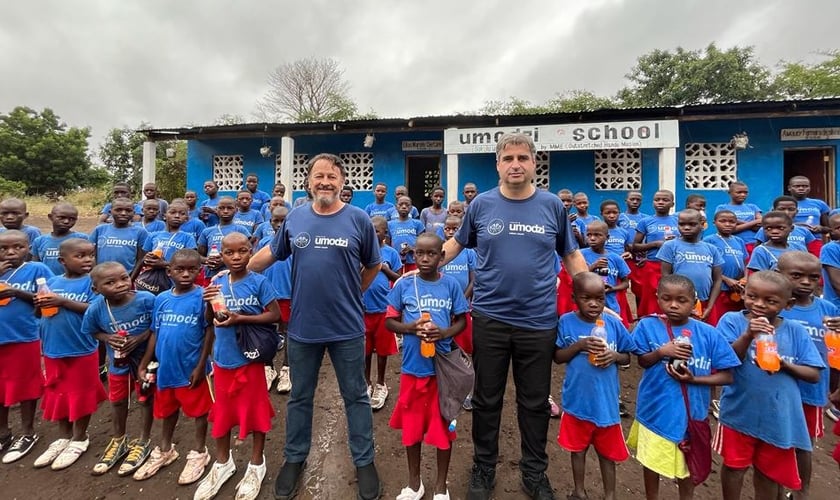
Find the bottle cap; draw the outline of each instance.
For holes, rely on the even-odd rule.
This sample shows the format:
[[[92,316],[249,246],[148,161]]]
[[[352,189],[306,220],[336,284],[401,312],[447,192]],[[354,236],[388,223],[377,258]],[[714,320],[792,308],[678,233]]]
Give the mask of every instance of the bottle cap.
[[[46,280],[44,277],[40,277],[36,279],[36,285],[44,285],[46,284]]]
[[[688,329],[684,329],[681,331],[681,335],[684,337],[691,337],[692,332]]]
[[[601,327],[602,327],[605,325],[605,321],[603,319],[599,318],[595,321],[596,326]]]

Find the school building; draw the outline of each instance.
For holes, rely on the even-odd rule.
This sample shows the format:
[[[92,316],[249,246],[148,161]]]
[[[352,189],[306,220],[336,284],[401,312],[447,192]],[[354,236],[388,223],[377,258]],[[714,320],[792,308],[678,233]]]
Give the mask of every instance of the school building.
[[[203,181],[215,178],[222,194],[240,189],[248,172],[259,175],[260,189],[270,192],[275,181],[285,183],[289,200],[304,196],[305,169],[308,159],[322,151],[340,155],[348,169],[347,183],[355,190],[353,204],[362,207],[373,201],[373,186],[380,181],[388,184],[390,202],[395,185],[406,185],[416,207],[428,206],[431,187],[440,184],[446,189],[448,199],[462,199],[463,184],[473,181],[481,192],[496,187],[495,141],[505,131],[520,131],[531,135],[537,146],[537,186],[556,192],[562,188],[589,193],[593,214],[602,200],[615,199],[622,202],[628,190],[640,190],[644,196],[643,212],[651,212],[650,200],[657,189],[671,189],[680,204],[687,194],[700,193],[707,198],[709,208],[728,201],[727,184],[738,178],[750,186],[749,200],[767,211],[774,197],[784,193],[789,177],[800,174],[811,178],[812,196],[838,207],[837,148],[840,144],[840,98],[821,99],[749,102],[683,106],[594,110],[590,112],[507,116],[438,116],[313,123],[263,123],[145,130],[144,183],[154,180],[156,141],[178,139],[188,141],[187,186],[203,197]]]

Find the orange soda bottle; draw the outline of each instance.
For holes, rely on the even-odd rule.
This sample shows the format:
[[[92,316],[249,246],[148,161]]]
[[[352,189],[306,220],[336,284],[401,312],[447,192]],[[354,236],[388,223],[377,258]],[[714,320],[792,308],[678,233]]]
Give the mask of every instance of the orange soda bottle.
[[[0,299],[0,306],[6,306],[11,301],[11,297],[8,298]],[[0,291],[8,289],[10,287],[4,282],[0,282]]]
[[[770,372],[776,372],[780,370],[780,359],[778,353],[778,347],[774,334],[760,334],[756,340],[756,362],[761,369]]]
[[[703,311],[702,302],[698,299],[696,299],[692,314],[698,318],[702,317]]]
[[[595,337],[601,339],[602,343],[606,344],[607,340],[607,333],[605,327],[605,323],[603,319],[600,318],[595,321],[595,327],[593,327],[590,333],[590,336]],[[591,365],[596,365],[596,359],[599,353],[600,352],[590,352],[588,355],[588,359]]]
[[[40,297],[44,297],[49,296],[53,294],[47,285],[45,278],[37,278],[36,281],[37,289],[36,296]],[[50,306],[48,307],[41,307],[40,312],[42,317],[49,317],[53,316],[58,313],[58,307],[54,306]]]
[[[828,363],[831,368],[840,370],[840,332],[830,330],[826,332],[824,339],[826,345],[828,349]]]
[[[422,357],[429,358],[434,357],[436,351],[434,342],[421,341],[420,348],[420,352]],[[427,325],[431,322],[431,316],[429,312],[423,311],[421,314],[421,321]]]

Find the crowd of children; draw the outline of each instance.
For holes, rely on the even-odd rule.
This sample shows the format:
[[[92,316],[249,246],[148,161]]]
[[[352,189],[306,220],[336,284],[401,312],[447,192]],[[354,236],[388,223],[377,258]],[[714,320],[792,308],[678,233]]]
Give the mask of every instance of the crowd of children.
[[[823,414],[837,422],[840,393],[824,339],[840,333],[840,215],[809,195],[808,178],[793,177],[788,196],[777,197],[768,213],[748,201],[749,189],[742,181],[730,184],[730,202],[717,206],[709,218],[703,196],[692,194],[676,214],[674,194],[664,189],[653,194],[651,215],[644,215],[642,193],[629,191],[624,202],[603,201],[599,216],[590,213],[587,193],[559,192],[590,272],[571,277],[558,267],[558,323],[555,362],[566,364],[558,444],[571,453],[574,488],[568,499],[586,499],[585,477],[586,451],[593,445],[599,461],[605,498],[616,498],[616,464],[630,457],[628,445],[642,465],[647,498],[658,498],[660,477],[677,479],[681,498],[690,498],[700,476],[684,444],[714,446],[722,458],[722,497],[739,499],[745,472],[751,466],[756,498],[777,498],[789,489],[795,498],[808,498],[814,442],[823,435]],[[3,463],[13,463],[32,451],[39,439],[34,423],[39,398],[43,421],[57,422],[58,436],[34,461],[35,467],[68,468],[91,446],[87,430],[92,415],[106,398],[111,406],[112,435],[91,473],[101,475],[116,467],[117,474],[144,481],[180,458],[173,439],[180,413],[193,420],[195,431],[178,484],[199,483],[194,498],[212,499],[236,470],[230,450],[232,429],[237,426],[239,440],[254,436],[249,463],[237,489],[237,498],[257,498],[266,470],[263,448],[275,414],[268,393],[274,385],[282,395],[292,389],[283,335],[290,309],[291,260],[277,262],[259,275],[246,269],[252,251],[268,245],[292,208],[284,199],[285,187],[279,183],[270,195],[257,189],[257,177],[249,173],[235,197],[219,195],[216,182],[206,181],[202,202],[193,190],[168,203],[158,197],[154,183],[144,185],[144,201],[135,203],[126,184],[116,184],[97,226],[89,235],[73,231],[79,213],[70,203],[57,203],[50,211],[51,233],[26,225],[26,204],[13,197],[0,202],[0,447]],[[366,374],[371,409],[382,410],[389,396],[387,358],[402,353],[398,395],[389,424],[400,431],[407,456],[407,483],[396,499],[417,500],[425,495],[420,466],[421,442],[438,448],[434,500],[448,500],[447,475],[456,426],[440,415],[435,365],[425,350],[473,352],[469,310],[477,255],[468,249],[442,268],[442,242],[455,234],[478,191],[473,183],[464,185],[464,202],[444,203],[445,190],[437,185],[430,194],[431,206],[418,211],[403,185],[394,189],[394,204],[385,200],[389,188],[381,182],[374,187],[375,201],[366,207],[380,243],[382,269],[364,293]],[[626,441],[620,424],[618,367],[629,365],[632,354],[644,370],[636,398],[635,418]],[[281,360],[247,358],[236,338],[258,328],[272,328]],[[705,420],[710,406],[720,421],[713,440],[688,433]],[[134,391],[142,412],[141,427],[128,430],[127,417]],[[12,436],[8,410],[20,405],[20,431]],[[767,342],[777,351],[775,367],[763,366]],[[153,420],[161,420],[161,437],[152,439]],[[342,200],[352,201],[352,188],[341,191]],[[208,430],[216,445],[211,450],[206,443]],[[637,304],[630,307],[628,288]]]

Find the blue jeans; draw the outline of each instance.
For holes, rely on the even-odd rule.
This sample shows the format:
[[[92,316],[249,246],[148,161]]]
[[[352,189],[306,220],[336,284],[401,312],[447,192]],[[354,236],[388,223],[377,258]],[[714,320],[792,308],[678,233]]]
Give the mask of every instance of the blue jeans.
[[[349,447],[355,467],[363,467],[374,461],[373,422],[364,370],[365,363],[364,336],[352,340],[312,344],[299,342],[289,338],[287,342],[288,358],[292,383],[292,391],[287,405],[285,459],[292,463],[300,463],[306,460],[310,450],[312,434],[313,400],[318,381],[318,376],[325,350],[329,353],[344,404],[348,425]]]

